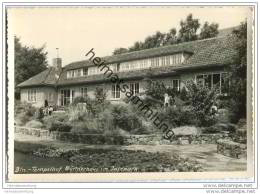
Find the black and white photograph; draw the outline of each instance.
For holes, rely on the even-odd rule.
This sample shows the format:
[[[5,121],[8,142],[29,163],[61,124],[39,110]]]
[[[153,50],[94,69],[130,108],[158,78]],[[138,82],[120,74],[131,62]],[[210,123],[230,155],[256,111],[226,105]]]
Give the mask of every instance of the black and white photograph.
[[[38,6],[6,7],[6,16],[8,89],[8,126],[6,130],[6,136],[8,140],[8,176],[10,180],[43,181],[53,181],[52,177],[60,177],[54,180],[62,181],[85,180],[91,177],[95,180],[167,180],[200,179],[205,176],[209,180],[215,178],[238,178],[253,177],[254,167],[254,107],[254,55],[254,6],[215,6],[211,5],[197,6],[162,6]]]

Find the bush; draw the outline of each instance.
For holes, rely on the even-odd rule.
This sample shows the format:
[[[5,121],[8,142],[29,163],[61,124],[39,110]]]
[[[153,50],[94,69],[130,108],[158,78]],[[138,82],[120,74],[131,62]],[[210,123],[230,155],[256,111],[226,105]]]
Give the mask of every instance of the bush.
[[[193,111],[196,117],[199,126],[210,126],[216,123],[217,120],[211,112],[211,108],[215,103],[216,105],[216,93],[215,89],[210,89],[206,87],[200,85],[193,82],[187,82],[186,86],[187,86],[189,93],[189,101],[192,107],[192,111]]]
[[[36,108],[35,117],[34,115],[35,119],[40,120],[44,117],[43,110],[42,108],[38,108],[37,110]]]
[[[74,133],[78,133],[95,134],[99,134],[103,133],[103,132],[102,128],[99,128],[99,124],[97,120],[98,119],[86,119],[88,120],[80,121],[73,123],[72,130],[70,131]]]
[[[24,126],[27,122],[31,120],[31,116],[30,118],[26,113],[21,113],[17,115],[16,114],[15,121],[16,126],[17,125]]]
[[[116,105],[111,107],[111,114],[113,117],[113,122],[115,126],[120,128],[124,130],[129,132],[135,129],[142,128],[142,123],[140,119],[132,112],[130,110],[127,106],[120,105]]]
[[[70,132],[72,128],[72,127],[69,123],[59,122],[61,121],[56,121],[52,123],[49,129],[50,133],[51,131],[66,132]]]
[[[49,116],[44,117],[43,119],[43,123],[46,129],[50,130],[52,126],[53,123],[56,122],[64,122],[62,123],[68,122],[69,118],[69,115],[65,112],[63,113],[55,113]]]
[[[178,108],[173,107],[169,107],[165,109],[162,109],[159,113],[158,117],[164,119],[165,124],[166,123],[173,128],[174,127],[176,127],[188,125],[196,125],[197,121],[194,112],[186,110],[181,109],[183,108],[176,107]]]
[[[37,109],[30,104],[28,103],[21,103],[16,101],[15,108],[15,121],[17,125],[21,125],[21,126],[25,125],[28,121],[32,120],[35,114],[36,110]]]
[[[185,87],[183,87],[180,92],[179,96],[182,101],[188,101],[189,97],[188,98],[188,93]]]
[[[99,114],[98,120],[100,124],[100,127],[105,131],[110,131],[110,133],[117,129],[121,129],[127,132],[132,133],[136,130],[145,130],[143,125],[142,124],[142,120],[134,113],[130,107],[130,106],[119,104],[121,105],[110,105],[108,109],[107,109],[103,112]]]
[[[39,121],[33,120],[31,121],[30,121],[26,123],[26,127],[35,128],[42,128],[43,126],[43,124]]]
[[[103,88],[97,87],[95,90],[94,97],[95,95],[95,100],[99,103],[104,103],[106,99],[107,95],[106,92],[104,92]]]

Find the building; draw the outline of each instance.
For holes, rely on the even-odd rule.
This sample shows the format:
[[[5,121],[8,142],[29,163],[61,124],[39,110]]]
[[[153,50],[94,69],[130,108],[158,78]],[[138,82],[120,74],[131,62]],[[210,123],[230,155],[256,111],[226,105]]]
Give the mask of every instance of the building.
[[[184,86],[186,81],[192,79],[202,84],[210,87],[214,86],[218,88],[220,93],[225,93],[223,86],[227,74],[225,67],[234,63],[237,53],[234,47],[235,43],[234,39],[231,34],[227,34],[213,38],[194,41],[138,51],[112,56],[101,58],[109,68],[133,90],[134,94],[138,94],[144,92],[147,82],[146,77],[164,82],[168,86],[179,90]],[[72,102],[75,97],[88,95],[93,98],[96,87],[102,88],[107,94],[107,99],[111,101],[117,101],[121,100],[125,97],[118,86],[110,81],[104,71],[97,66],[90,60],[74,62],[63,67],[60,58],[53,59],[53,67],[50,68],[18,85],[21,90],[21,101],[29,102],[38,107],[43,106],[46,99],[49,105],[54,105],[63,106]]]

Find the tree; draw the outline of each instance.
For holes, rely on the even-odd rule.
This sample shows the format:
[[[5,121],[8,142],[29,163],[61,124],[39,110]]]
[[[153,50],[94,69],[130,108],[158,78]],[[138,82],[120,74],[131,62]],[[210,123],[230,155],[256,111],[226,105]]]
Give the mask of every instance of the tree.
[[[209,25],[209,23],[207,22],[205,22],[201,30],[199,38],[202,39],[210,38],[215,37],[218,33],[218,26],[220,26],[216,23],[213,23]]]
[[[44,51],[45,47],[45,46],[38,48],[23,46],[21,43],[19,38],[15,37],[15,84],[16,86],[22,82],[37,74],[41,72],[47,68],[47,52]]]
[[[197,19],[193,19],[193,18],[192,14],[189,14],[186,19],[185,21],[181,21],[180,24],[181,27],[179,31],[179,42],[184,42],[196,40],[198,39],[197,30],[199,29],[200,25],[199,20]]]
[[[175,28],[173,28],[169,31],[170,32],[166,34],[162,44],[165,45],[171,45],[177,43],[177,39],[176,34],[177,32]]]
[[[200,27],[200,24],[198,19],[193,19],[193,18],[192,14],[189,14],[186,19],[185,21],[181,21],[180,24],[181,27],[177,36],[177,33],[176,28],[172,28],[169,32],[165,33],[158,31],[155,34],[147,36],[144,41],[138,41],[134,43],[134,45],[129,47],[129,49],[123,48],[119,48],[115,49],[113,53],[114,55],[129,52],[142,50],[147,49],[154,48],[167,45],[171,45],[183,42],[193,41],[193,40],[209,38],[216,36],[218,33],[218,24],[214,23],[210,24],[210,26],[208,22],[205,22],[200,34],[196,34]]]
[[[231,121],[233,122],[237,122],[241,118],[246,118],[246,113],[247,107],[246,109],[247,89],[247,22],[243,22],[238,29],[237,29],[233,31],[233,35],[235,38],[236,45],[235,48],[237,50],[238,54],[235,60],[235,63],[228,68],[231,73],[230,76],[230,80],[232,87],[230,87],[230,94],[231,100],[230,105],[230,109],[232,113]]]
[[[122,48],[117,48],[113,51],[113,55],[117,55],[125,53],[129,52],[128,51],[128,49],[124,48],[120,47]]]

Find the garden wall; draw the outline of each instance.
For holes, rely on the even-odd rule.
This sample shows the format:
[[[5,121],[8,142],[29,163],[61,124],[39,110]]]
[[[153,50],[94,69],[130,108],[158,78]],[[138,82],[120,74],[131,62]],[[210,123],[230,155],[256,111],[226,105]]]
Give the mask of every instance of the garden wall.
[[[247,148],[246,144],[243,144],[232,141],[231,140],[219,139],[217,142],[217,153],[219,153],[226,156],[236,158],[241,158],[242,156],[246,156]]]
[[[144,135],[139,135],[117,136],[110,136],[99,134],[79,134],[68,132],[57,132],[55,131],[50,133],[49,131],[41,129],[30,128],[26,127],[21,127],[15,126],[15,132],[39,137],[55,139],[56,140],[71,142],[76,143],[94,144],[99,145],[134,145],[132,144],[139,145],[150,145],[169,144],[167,145],[176,144],[215,144],[220,139],[230,139],[227,134],[220,133],[216,134],[206,134],[196,135],[188,136],[190,135],[182,136],[177,136],[172,141],[164,139],[162,134]]]

